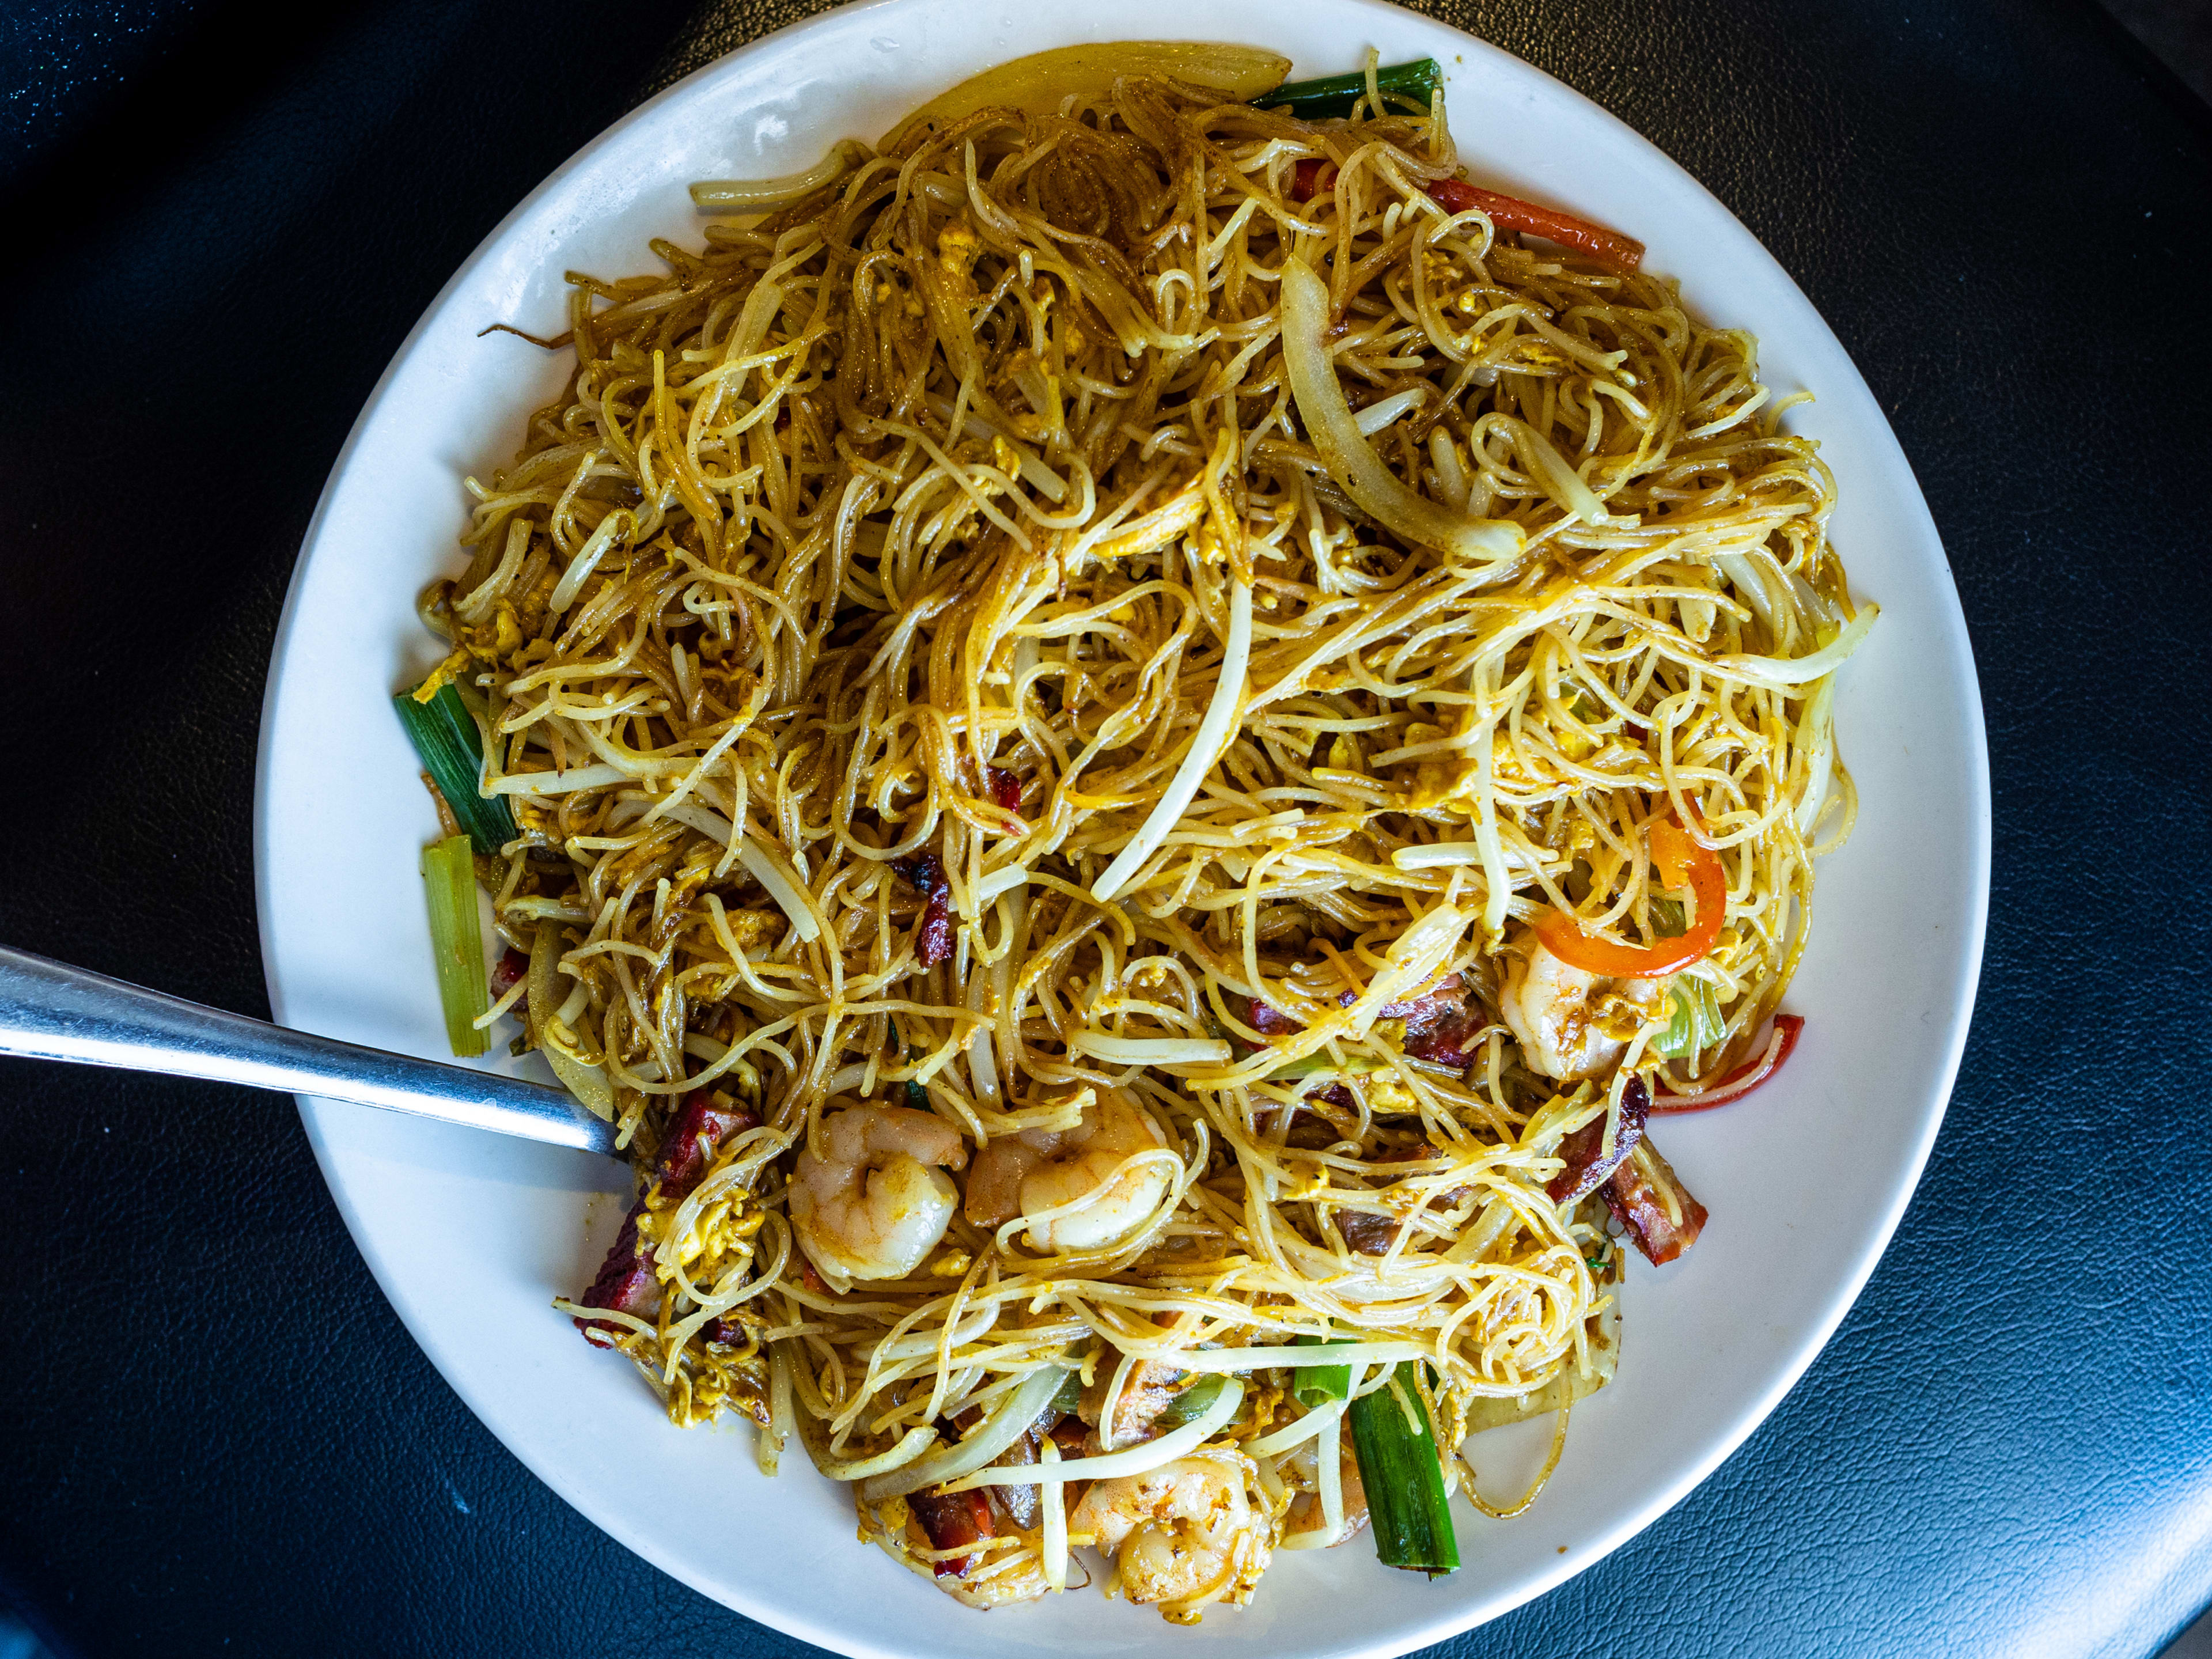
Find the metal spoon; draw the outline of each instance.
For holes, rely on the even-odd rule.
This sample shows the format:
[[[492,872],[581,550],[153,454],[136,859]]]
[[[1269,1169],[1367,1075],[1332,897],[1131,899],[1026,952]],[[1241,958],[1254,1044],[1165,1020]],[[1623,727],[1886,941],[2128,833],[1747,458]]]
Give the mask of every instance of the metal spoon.
[[[498,1074],[373,1049],[278,1026],[155,992],[15,949],[0,946],[0,1054],[207,1079],[380,1108],[534,1140],[604,1153],[614,1152],[615,1127],[582,1111],[565,1091]]]

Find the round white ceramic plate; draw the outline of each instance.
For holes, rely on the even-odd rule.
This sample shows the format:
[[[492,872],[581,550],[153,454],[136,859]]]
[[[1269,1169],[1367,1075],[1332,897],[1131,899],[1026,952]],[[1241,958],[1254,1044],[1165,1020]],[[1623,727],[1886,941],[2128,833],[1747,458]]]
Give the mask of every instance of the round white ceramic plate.
[[[1695,1251],[1670,1268],[1631,1272],[1620,1382],[1576,1413],[1564,1462],[1534,1510],[1508,1523],[1459,1510],[1465,1569],[1437,1582],[1380,1568],[1367,1544],[1276,1559],[1253,1607],[1211,1612],[1197,1631],[1169,1632],[1153,1613],[1085,1592],[980,1617],[855,1542],[850,1500],[793,1453],[773,1483],[756,1472],[749,1428],[678,1431],[627,1364],[589,1348],[548,1304],[586,1285],[625,1206],[628,1180],[611,1162],[314,1100],[302,1115],[335,1198],[375,1277],[432,1362],[516,1455],[600,1527],[677,1577],[769,1625],[852,1656],[1103,1655],[1165,1640],[1186,1653],[1274,1658],[1404,1651],[1498,1615],[1590,1565],[1679,1499],[1743,1441],[1804,1370],[1864,1282],[1914,1188],[1955,1074],[1977,977],[1988,887],[1989,804],[1982,720],[1963,622],[1939,541],[1906,461],[1865,385],[1826,326],[1771,257],[1683,170],[1606,112],[1525,64],[1418,15],[1363,0],[1122,0],[1109,26],[1085,27],[1077,7],[888,0],[834,12],[717,62],[636,111],[571,161],[510,216],[457,274],[401,349],[349,437],[307,537],[276,649],[263,728],[258,818],[260,914],[272,1005],[286,1024],[431,1057],[445,1054],[416,860],[435,823],[388,696],[438,655],[411,611],[426,580],[459,569],[464,474],[489,477],[565,374],[562,358],[481,328],[496,320],[550,334],[563,327],[565,270],[617,276],[653,268],[649,237],[699,240],[688,181],[796,171],[841,136],[876,137],[924,98],[996,61],[1083,39],[1199,39],[1264,43],[1290,54],[1302,76],[1433,54],[1446,66],[1452,130],[1474,174],[1632,232],[1705,319],[1756,331],[1770,383],[1819,395],[1792,422],[1819,438],[1841,488],[1832,532],[1859,592],[1884,607],[1870,641],[1844,672],[1839,735],[1863,803],[1855,837],[1820,869],[1817,927],[1790,1002],[1808,1023],[1788,1071],[1751,1103],[1661,1126],[1664,1151],[1713,1217]],[[1487,1476],[1510,1486],[1527,1449],[1477,1442]]]

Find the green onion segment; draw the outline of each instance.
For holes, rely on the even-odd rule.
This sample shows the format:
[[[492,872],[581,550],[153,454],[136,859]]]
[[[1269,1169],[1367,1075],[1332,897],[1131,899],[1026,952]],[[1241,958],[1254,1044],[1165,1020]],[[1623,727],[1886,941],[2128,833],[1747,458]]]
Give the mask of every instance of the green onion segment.
[[[1442,1464],[1428,1411],[1418,1385],[1414,1361],[1395,1365],[1390,1383],[1353,1401],[1349,1408],[1356,1455],[1371,1516],[1378,1557],[1387,1565],[1437,1575],[1456,1571],[1460,1565],[1455,1534],[1443,1482]]]
[[[1269,110],[1281,110],[1297,119],[1309,120],[1349,116],[1355,103],[1367,94],[1365,72],[1361,71],[1285,83],[1255,100]],[[1442,70],[1436,58],[1429,58],[1377,69],[1376,86],[1387,100],[1394,95],[1426,109],[1442,85]]]
[[[485,797],[481,792],[483,757],[479,729],[455,688],[448,682],[429,700],[418,702],[411,693],[401,693],[393,699],[402,723],[423,765],[456,818],[481,854],[493,854],[515,838],[517,831],[507,804],[502,797]]]
[[[1296,1373],[1291,1392],[1297,1402],[1311,1410],[1331,1401],[1346,1400],[1350,1388],[1350,1368],[1348,1364],[1303,1366]],[[1297,1338],[1297,1346],[1329,1346],[1343,1345],[1326,1343],[1315,1337]]]
[[[451,1051],[457,1057],[478,1057],[489,1049],[489,1033],[473,1024],[489,1006],[471,837],[455,836],[424,848],[422,860],[441,1000]]]

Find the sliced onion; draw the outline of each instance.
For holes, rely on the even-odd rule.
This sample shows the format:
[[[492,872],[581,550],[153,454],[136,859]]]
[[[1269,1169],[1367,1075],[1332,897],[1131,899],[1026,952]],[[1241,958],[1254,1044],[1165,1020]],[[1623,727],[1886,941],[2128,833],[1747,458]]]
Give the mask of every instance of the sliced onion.
[[[1325,1365],[1390,1365],[1408,1359],[1434,1359],[1432,1348],[1407,1341],[1349,1343],[1332,1339],[1324,1346],[1261,1346],[1179,1351],[1161,1359],[1186,1372],[1236,1373],[1263,1369],[1295,1368]]]
[[[1404,872],[1429,868],[1472,866],[1482,863],[1482,850],[1474,842],[1446,842],[1430,844],[1407,846],[1393,851],[1392,859],[1393,868]]]
[[[1360,1016],[1358,1027],[1363,1033],[1384,1006],[1404,997],[1413,987],[1429,985],[1456,948],[1469,921],[1468,915],[1450,904],[1439,904],[1424,915],[1395,941],[1385,953],[1385,964],[1352,1007]]]
[[[778,1473],[781,1454],[793,1422],[792,1389],[789,1366],[780,1345],[771,1347],[770,1362],[769,1423],[759,1431],[756,1454],[763,1474],[772,1478]]]
[[[1232,586],[1230,597],[1230,629],[1217,685],[1201,723],[1177,772],[1141,827],[1093,885],[1092,896],[1103,903],[1114,898],[1141,867],[1160,841],[1178,823],[1229,738],[1242,704],[1252,634],[1252,596],[1249,584],[1239,580]]]
[[[938,1437],[934,1428],[924,1424],[909,1430],[891,1449],[866,1458],[844,1460],[830,1457],[817,1443],[813,1435],[802,1424],[801,1438],[818,1471],[833,1480],[858,1481],[913,1463]]]
[[[601,763],[562,770],[536,771],[501,775],[489,781],[485,788],[491,794],[543,797],[606,787],[632,781],[630,775],[619,766]]]
[[[1334,1401],[1310,1411],[1283,1429],[1246,1443],[1243,1449],[1254,1456],[1270,1456],[1289,1450],[1324,1431],[1339,1426],[1346,1407],[1344,1401]]]
[[[1464,511],[1471,496],[1471,483],[1460,461],[1449,432],[1444,426],[1437,425],[1431,429],[1429,446],[1431,461],[1437,471],[1439,483],[1449,503],[1455,507]]]
[[[1341,1440],[1339,1435],[1329,1435],[1316,1447],[1318,1482],[1326,1535],[1332,1545],[1342,1538],[1345,1517],[1340,1470]]]
[[[527,981],[526,1024],[531,1036],[559,1080],[582,1105],[605,1121],[614,1118],[614,1093],[603,1068],[572,1057],[546,1041],[548,1024],[557,1022],[569,1030],[588,1004],[588,991],[580,980],[568,997],[556,1004],[561,975],[557,966],[562,951],[561,927],[555,921],[541,920],[533,937]]]
[[[1224,1040],[1200,1038],[1141,1038],[1085,1032],[1078,1034],[1069,1044],[1073,1053],[1118,1065],[1134,1066],[1196,1065],[1224,1063],[1233,1056],[1231,1045]]]
[[[1784,637],[1773,595],[1766,584],[1763,566],[1747,554],[1740,553],[1716,554],[1711,563],[1732,586],[1769,633],[1770,639],[1778,642]]]
[[[943,1331],[915,1330],[899,1337],[878,1340],[871,1352],[871,1361],[881,1366],[921,1358],[936,1352],[947,1340]],[[971,1311],[963,1323],[956,1323],[951,1334],[949,1346],[957,1350],[977,1340],[991,1329],[998,1316],[995,1308],[988,1304]]]
[[[985,972],[973,972],[969,975],[966,1001],[969,1010],[985,1017],[970,1036],[967,1050],[967,1066],[977,1101],[982,1105],[995,1109],[1000,1101],[1000,1085],[988,1005],[992,980]]]
[[[1793,572],[1784,572],[1784,577],[1801,611],[1814,626],[1839,624],[1843,619],[1840,607],[1813,587],[1802,575]]]
[[[1058,1479],[1092,1480],[1120,1479],[1143,1474],[1194,1451],[1235,1418],[1244,1394],[1243,1383],[1233,1377],[1204,1413],[1183,1426],[1143,1444],[1120,1452],[1063,1461],[1058,1466]],[[1030,1485],[1037,1481],[1037,1464],[986,1468],[943,1486],[949,1493],[989,1486]]]
[[[1803,722],[1811,733],[1811,750],[1806,792],[1796,815],[1796,826],[1802,838],[1811,836],[1825,801],[1834,753],[1832,713],[1836,683],[1832,677],[1823,681],[1812,699]]]
[[[1066,1589],[1068,1558],[1064,1483],[1057,1474],[1057,1467],[1062,1461],[1056,1443],[1048,1434],[1042,1437],[1040,1462],[1047,1473],[1040,1481],[1042,1519],[1042,1555],[1043,1573],[1048,1587],[1055,1592]]]
[[[602,1067],[575,1060],[549,1042],[540,1048],[559,1080],[580,1103],[598,1117],[610,1122],[614,1120],[614,1093]]]
[[[1446,841],[1431,843],[1409,845],[1394,850],[1391,860],[1393,867],[1401,872],[1474,866],[1484,863],[1483,849],[1477,841]],[[1530,860],[1520,853],[1501,850],[1502,866],[1510,870],[1532,868]]]
[[[896,1470],[868,1480],[860,1492],[862,1501],[872,1504],[951,1480],[981,1468],[1008,1448],[1035,1424],[1060,1389],[1068,1373],[1056,1364],[1042,1364],[1001,1399],[972,1434],[957,1444],[944,1446]],[[1036,1480],[1036,1465],[1031,1464],[1024,1480],[1000,1484],[1029,1484]]]
[[[799,173],[767,180],[709,180],[693,183],[689,189],[696,206],[706,210],[742,211],[763,209],[799,198],[842,175],[868,155],[866,146],[848,138],[836,143],[822,161]]]
[[[1843,665],[1863,641],[1879,614],[1879,605],[1869,603],[1863,606],[1850,624],[1828,645],[1805,656],[1788,659],[1750,654],[1725,654],[1711,659],[1711,666],[1723,675],[1772,687],[1801,685],[1827,676]]]
[[[1360,432],[1322,339],[1329,307],[1327,285],[1316,272],[1302,260],[1286,258],[1282,266],[1284,359],[1300,416],[1332,479],[1363,509],[1389,530],[1407,540],[1486,565],[1502,564],[1518,558],[1524,544],[1521,529],[1510,522],[1475,518],[1419,495],[1390,472]]]

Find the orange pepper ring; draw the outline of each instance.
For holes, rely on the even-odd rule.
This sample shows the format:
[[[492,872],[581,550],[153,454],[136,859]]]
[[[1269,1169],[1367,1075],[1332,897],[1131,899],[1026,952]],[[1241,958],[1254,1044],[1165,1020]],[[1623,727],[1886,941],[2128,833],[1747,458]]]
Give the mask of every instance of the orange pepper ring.
[[[1695,920],[1686,933],[1639,948],[1601,939],[1584,931],[1571,915],[1553,909],[1534,925],[1543,947],[1559,959],[1583,971],[1614,978],[1656,978],[1677,971],[1708,956],[1717,943],[1725,916],[1727,891],[1725,874],[1717,854],[1700,844],[1673,818],[1656,818],[1648,824],[1647,836],[1653,870],[1671,887],[1689,886],[1695,902]]]

